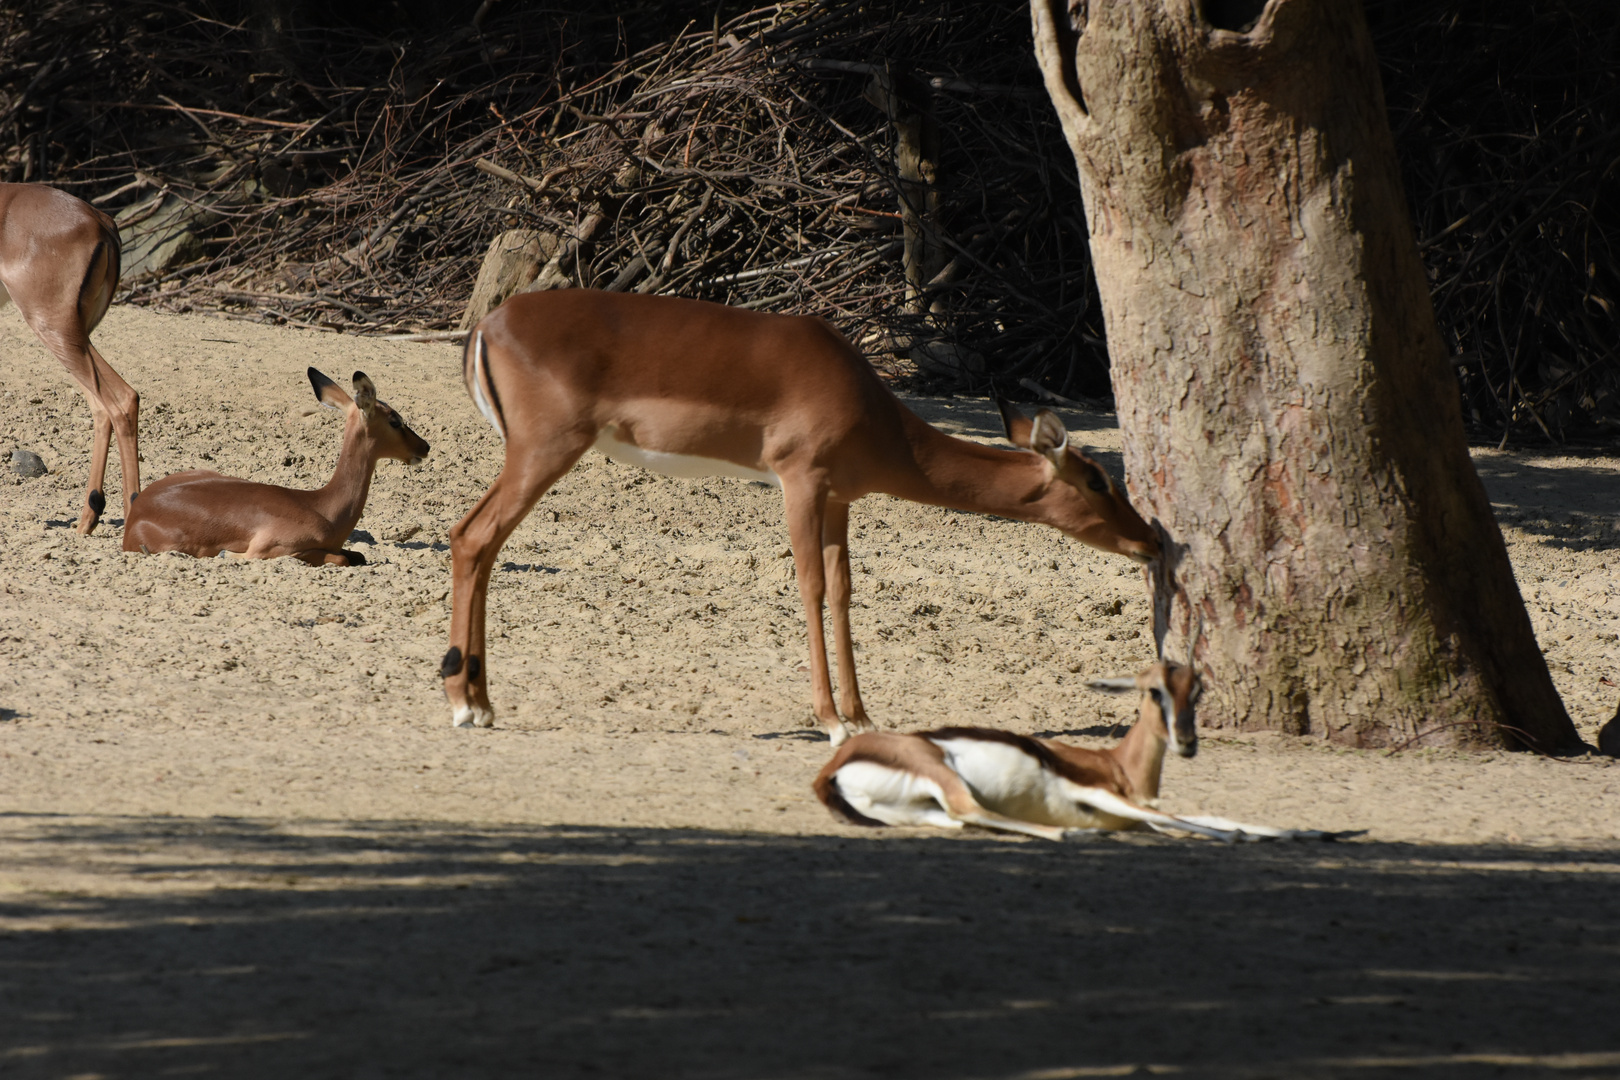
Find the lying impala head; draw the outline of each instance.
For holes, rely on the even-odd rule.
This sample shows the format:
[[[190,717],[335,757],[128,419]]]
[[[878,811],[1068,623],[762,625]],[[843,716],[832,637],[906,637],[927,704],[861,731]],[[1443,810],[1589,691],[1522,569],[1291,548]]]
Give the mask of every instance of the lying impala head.
[[[354,394],[352,398],[332,380],[311,366],[307,373],[318,400],[324,405],[349,413],[349,422],[363,424],[367,435],[373,444],[372,459],[393,458],[411,465],[419,464],[430,450],[429,445],[404,423],[398,413],[377,398],[374,385],[363,372],[355,371],[353,378]]]
[[[1011,403],[999,398],[997,402],[1009,442],[1042,455],[1052,465],[1054,481],[1074,490],[1087,513],[1077,531],[1071,532],[1075,539],[1102,550],[1125,555],[1143,564],[1157,558],[1161,549],[1156,531],[1144,521],[1102,466],[1070,442],[1067,430],[1055,413],[1045,408],[1038,411],[1032,421]]]
[[[1141,691],[1138,724],[1146,726],[1148,733],[1160,739],[1174,752],[1185,759],[1196,755],[1198,742],[1195,720],[1196,703],[1201,693],[1201,683],[1195,669],[1167,660],[1160,660],[1133,677],[1119,677],[1089,681],[1091,688],[1116,692]]]

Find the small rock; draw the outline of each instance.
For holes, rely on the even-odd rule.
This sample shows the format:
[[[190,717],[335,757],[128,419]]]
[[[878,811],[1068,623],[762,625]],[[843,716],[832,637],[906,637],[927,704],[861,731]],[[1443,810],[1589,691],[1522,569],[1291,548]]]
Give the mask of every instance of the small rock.
[[[393,542],[402,542],[410,539],[418,534],[422,529],[421,524],[413,524],[402,528],[390,534],[386,534],[384,539]]]
[[[42,458],[34,452],[22,449],[14,449],[11,454],[13,471],[26,478],[33,478],[45,475],[48,470]]]

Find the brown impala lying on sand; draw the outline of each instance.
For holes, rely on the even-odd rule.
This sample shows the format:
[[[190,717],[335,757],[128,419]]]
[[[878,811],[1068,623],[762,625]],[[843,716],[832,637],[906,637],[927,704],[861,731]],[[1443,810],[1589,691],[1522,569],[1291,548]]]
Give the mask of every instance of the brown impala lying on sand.
[[[872,729],[858,690],[849,622],[850,580],[847,538],[849,503],[874,491],[922,503],[1048,524],[1093,547],[1147,561],[1159,555],[1158,537],[1098,464],[1072,444],[1058,417],[1044,409],[1032,421],[1003,404],[1003,421],[1014,450],[990,447],[941,433],[907,410],[845,338],[820,319],[771,314],[670,297],[571,289],[517,295],[480,321],[464,350],[464,381],[479,410],[505,440],[505,464],[497,480],[452,532],[454,612],[441,672],[455,725],[491,725],[484,619],[487,584],[501,546],[542,495],[592,446],[613,459],[680,477],[733,476],[780,487],[808,630],[814,715],[837,745],[852,732]],[[821,618],[824,601],[831,611],[843,718],[834,707]]]
[[[1141,691],[1137,722],[1117,746],[1098,751],[987,728],[958,727],[908,735],[864,733],[847,740],[819,774],[812,789],[837,818],[858,825],[925,825],[957,829],[970,825],[1056,840],[1099,830],[1174,830],[1222,840],[1303,839],[1331,840],[1356,834],[1245,825],[1222,818],[1173,816],[1151,808],[1158,795],[1166,747],[1189,759],[1196,754],[1195,706],[1202,686],[1193,669],[1162,659],[1136,676],[1092,681],[1091,687],[1118,692]]]
[[[246,481],[203,470],[175,473],[151,484],[131,508],[125,526],[123,550],[152,553],[179,551],[203,558],[229,552],[252,558],[292,556],[310,564],[360,565],[364,556],[342,549],[362,514],[376,464],[385,456],[417,465],[431,449],[389,406],[377,399],[374,384],[361,372],[354,373],[354,399],[312,366],[307,373],[320,402],[346,412],[342,449],[331,481],[320,489],[306,491]]]

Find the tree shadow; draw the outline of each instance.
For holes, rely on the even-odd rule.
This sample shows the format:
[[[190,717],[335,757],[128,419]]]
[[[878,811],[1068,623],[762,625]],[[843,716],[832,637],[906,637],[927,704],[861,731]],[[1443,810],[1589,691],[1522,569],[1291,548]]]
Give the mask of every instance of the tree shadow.
[[[1517,455],[1482,453],[1474,461],[1500,522],[1543,538],[1546,546],[1574,550],[1610,551],[1620,546],[1620,533],[1616,527],[1616,507],[1620,505],[1620,472],[1604,463],[1544,465]]]
[[[1231,846],[1137,835],[1065,844],[886,830],[847,839],[704,831],[375,822],[277,824],[229,819],[141,818],[66,819],[0,816],[11,888],[0,901],[4,968],[0,1062],[36,1075],[410,1076],[999,1077],[1122,1075],[1137,1067],[1218,1076],[1496,1075],[1557,1068],[1620,1069],[1620,1033],[1603,1019],[1620,989],[1620,898],[1617,851],[1377,844]]]

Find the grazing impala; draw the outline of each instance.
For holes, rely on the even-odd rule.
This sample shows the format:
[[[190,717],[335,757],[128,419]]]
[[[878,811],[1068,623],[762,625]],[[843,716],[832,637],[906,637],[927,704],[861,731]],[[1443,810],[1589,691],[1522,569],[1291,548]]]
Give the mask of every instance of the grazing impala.
[[[845,338],[819,319],[768,314],[695,301],[638,294],[569,290],[517,295],[480,321],[464,351],[464,380],[476,406],[506,441],[504,468],[491,487],[452,532],[454,602],[449,647],[441,668],[455,726],[492,724],[485,650],[485,601],[490,573],[502,544],[544,493],[593,445],[611,458],[675,476],[734,476],[780,486],[808,630],[814,715],[837,745],[853,731],[872,728],[858,691],[849,622],[848,504],[874,491],[918,502],[1044,523],[1094,547],[1148,561],[1159,554],[1157,537],[1099,465],[1072,446],[1057,416],[1043,410],[1032,422],[1005,404],[1002,417],[1015,450],[988,447],[946,435],[923,422],[899,402]],[[821,619],[824,599],[831,611],[843,717],[834,709]]]
[[[79,384],[90,405],[93,421],[91,464],[84,504],[76,526],[81,535],[94,530],[106,505],[103,487],[111,437],[118,437],[125,515],[140,489],[137,431],[139,401],[137,393],[112,369],[88,338],[104,316],[119,281],[121,250],[116,224],[107,215],[63,191],[37,184],[0,184],[0,308],[13,299],[24,320]]]
[[[1141,692],[1137,723],[1115,747],[1098,751],[992,729],[956,726],[913,735],[863,733],[845,742],[816,778],[812,790],[836,817],[855,825],[927,825],[957,829],[970,825],[1057,840],[1076,830],[1177,830],[1231,842],[1240,839],[1333,839],[1345,834],[1244,825],[1221,818],[1173,816],[1151,808],[1158,795],[1166,747],[1184,758],[1196,755],[1195,707],[1201,684],[1193,669],[1161,660],[1134,677],[1090,682],[1094,689]]]
[[[153,483],[132,509],[124,531],[123,549],[150,553],[178,551],[205,558],[228,552],[251,558],[295,557],[309,564],[361,565],[364,556],[342,548],[362,514],[377,461],[386,457],[417,465],[431,449],[389,406],[377,399],[374,384],[361,371],[353,374],[354,398],[313,367],[307,373],[320,403],[346,412],[342,449],[331,481],[319,490],[305,491],[240,480],[202,469],[174,474]]]

